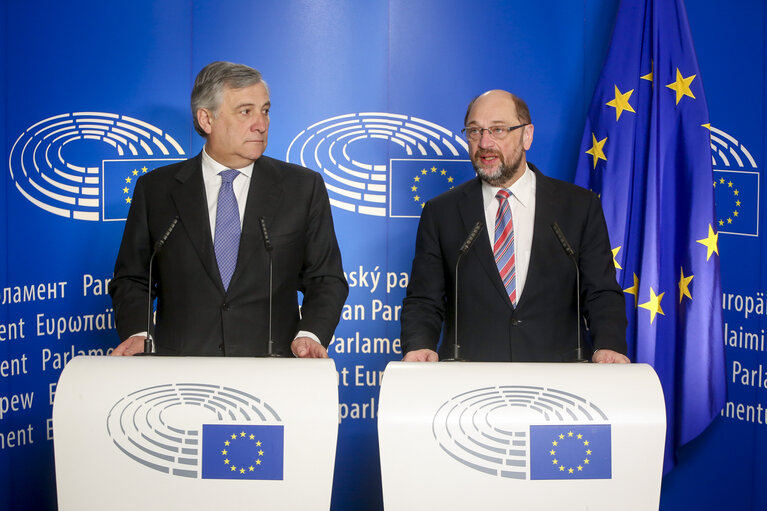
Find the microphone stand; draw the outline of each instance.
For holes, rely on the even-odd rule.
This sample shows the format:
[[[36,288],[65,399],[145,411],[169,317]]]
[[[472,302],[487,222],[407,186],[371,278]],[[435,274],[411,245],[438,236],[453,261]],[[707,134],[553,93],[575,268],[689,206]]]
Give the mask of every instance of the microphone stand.
[[[479,234],[482,230],[484,225],[481,221],[476,223],[459,250],[454,272],[454,331],[453,356],[442,361],[447,362],[455,362],[466,361],[461,358],[459,353],[460,349],[458,338],[458,316],[459,274],[459,266],[463,257],[471,247]]]
[[[259,223],[261,228],[264,241],[264,245],[268,255],[268,259],[269,267],[268,272],[269,304],[268,308],[269,312],[268,319],[268,336],[267,357],[276,358],[282,358],[283,356],[273,352],[272,320],[273,316],[272,310],[273,306],[273,249],[264,217],[259,217]]]
[[[154,322],[152,321],[153,309],[153,301],[152,292],[153,284],[152,278],[153,262],[156,256],[160,251],[178,222],[180,217],[176,216],[162,237],[155,243],[153,252],[150,258],[149,264],[148,281],[148,304],[147,327],[147,335],[144,341],[144,351],[134,354],[134,356],[149,356],[154,355],[152,348],[152,342],[154,330]]]
[[[580,285],[580,273],[576,257],[574,251],[556,222],[554,222],[551,227],[569,259],[573,262],[575,268],[576,278],[576,341],[575,358],[568,362],[589,362],[584,358],[581,334],[581,322]]]

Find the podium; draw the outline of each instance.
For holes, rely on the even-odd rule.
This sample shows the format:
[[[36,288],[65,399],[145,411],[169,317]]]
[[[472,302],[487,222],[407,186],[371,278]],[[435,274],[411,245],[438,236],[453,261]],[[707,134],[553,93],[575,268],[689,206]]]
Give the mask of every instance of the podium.
[[[379,398],[378,427],[384,503],[385,511],[421,509],[458,510],[473,509],[492,510],[657,510],[659,505],[666,424],[664,398],[658,377],[649,365],[493,363],[415,363],[391,362],[385,370]]]
[[[205,510],[218,509],[329,510],[338,428],[338,396],[336,367],[331,359],[283,359],[172,357],[79,357],[72,360],[64,369],[57,386],[53,411],[54,447],[59,511],[163,509]]]

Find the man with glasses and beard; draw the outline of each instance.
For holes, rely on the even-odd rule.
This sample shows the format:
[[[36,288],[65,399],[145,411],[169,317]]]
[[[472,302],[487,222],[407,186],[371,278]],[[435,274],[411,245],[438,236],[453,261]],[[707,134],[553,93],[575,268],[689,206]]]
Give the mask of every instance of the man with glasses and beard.
[[[562,181],[547,177],[526,160],[526,151],[531,147],[534,129],[527,105],[520,98],[501,90],[491,90],[472,100],[467,109],[464,132],[477,177],[427,202],[421,214],[410,281],[403,304],[401,337],[405,361],[435,361],[452,356],[457,313],[461,358],[470,361],[562,362],[574,359],[576,344],[576,324],[583,328],[587,358],[597,363],[626,363],[626,319],[623,293],[616,280],[614,264],[601,205],[595,193]],[[461,246],[478,222],[484,227],[473,245],[463,257],[458,271],[458,307],[456,311],[455,268]],[[573,250],[580,273],[580,312],[577,308],[575,266],[552,229],[556,222]]]

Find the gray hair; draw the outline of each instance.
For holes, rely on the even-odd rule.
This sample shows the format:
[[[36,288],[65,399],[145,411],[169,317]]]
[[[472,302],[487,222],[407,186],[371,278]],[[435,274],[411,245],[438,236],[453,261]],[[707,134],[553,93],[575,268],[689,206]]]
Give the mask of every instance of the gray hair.
[[[221,104],[224,88],[240,89],[261,83],[265,85],[268,95],[269,89],[267,84],[263,79],[261,73],[257,70],[245,65],[222,61],[217,61],[209,64],[202,69],[196,77],[191,96],[191,106],[194,128],[203,138],[208,136],[198,123],[197,112],[200,108],[210,110],[215,117]]]

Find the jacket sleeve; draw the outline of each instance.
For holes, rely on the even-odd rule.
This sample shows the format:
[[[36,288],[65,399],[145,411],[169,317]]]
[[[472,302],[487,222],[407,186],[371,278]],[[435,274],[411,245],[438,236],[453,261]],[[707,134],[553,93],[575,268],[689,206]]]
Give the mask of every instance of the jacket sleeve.
[[[306,231],[303,262],[300,277],[300,290],[304,295],[301,310],[301,319],[297,329],[310,332],[317,336],[326,348],[329,344],[338,322],[348,293],[348,285],[344,275],[340,250],[335,233],[327,191],[320,175],[313,172],[314,181]]]
[[[436,351],[446,312],[446,298],[444,264],[439,238],[439,233],[433,209],[428,201],[422,212],[417,234],[415,252],[410,279],[403,305],[401,321],[401,338],[403,354],[414,350],[427,348]]]

